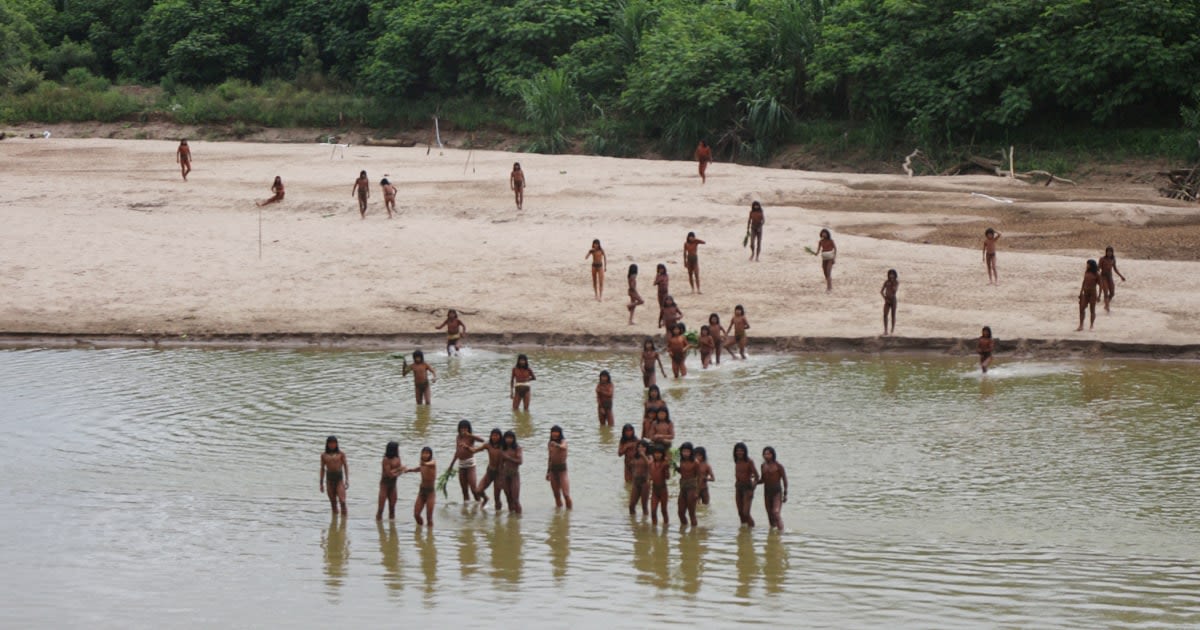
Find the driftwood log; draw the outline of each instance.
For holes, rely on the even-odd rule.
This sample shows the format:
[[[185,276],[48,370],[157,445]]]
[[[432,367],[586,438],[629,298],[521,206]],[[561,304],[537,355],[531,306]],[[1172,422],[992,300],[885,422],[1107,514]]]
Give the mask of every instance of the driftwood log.
[[[1022,172],[1016,172],[1014,168],[1013,150],[1010,146],[1009,152],[1001,151],[1005,159],[999,160],[971,154],[962,161],[942,171],[940,175],[945,176],[979,174],[985,174],[1031,182],[1045,181],[1046,187],[1053,183],[1062,183],[1072,185],[1077,185],[1075,181],[1057,176],[1047,171],[1041,170],[1033,170]],[[907,157],[902,167],[911,178],[911,161],[914,156],[924,156],[917,150]]]
[[[1165,197],[1195,202],[1200,200],[1200,163],[1189,169],[1177,169],[1165,172],[1160,172],[1159,175],[1167,178],[1169,182],[1168,186],[1159,189],[1160,195]]]

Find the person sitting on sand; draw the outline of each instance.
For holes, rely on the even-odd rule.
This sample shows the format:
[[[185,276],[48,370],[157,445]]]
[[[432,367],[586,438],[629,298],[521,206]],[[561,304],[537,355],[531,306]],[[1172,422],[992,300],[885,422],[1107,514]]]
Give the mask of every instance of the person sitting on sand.
[[[887,277],[881,288],[880,293],[884,300],[883,311],[883,317],[884,337],[894,332],[896,315],[898,283],[898,275],[895,269],[890,269],[887,273]],[[889,313],[891,318],[891,328],[889,332]]]
[[[991,365],[995,346],[995,341],[992,335],[991,327],[985,326],[982,328],[981,335],[977,342],[977,352],[980,357],[980,365],[982,373],[986,374]]]
[[[989,285],[998,285],[998,273],[996,263],[996,243],[1001,236],[999,232],[990,227],[985,230],[984,240],[982,248],[983,256],[989,279]]]
[[[355,181],[352,191],[352,196],[357,196],[360,213],[360,218],[365,219],[370,186],[367,172],[363,170]]]
[[[187,177],[191,170],[191,162],[192,160],[190,148],[186,139],[182,139],[178,148],[176,156],[177,162],[180,166],[183,180],[187,182]]]
[[[526,178],[519,162],[514,162],[513,168],[510,174],[510,188],[514,193],[515,200],[518,210],[523,210],[523,192],[526,185]]]
[[[383,178],[380,183],[381,188],[385,203],[385,208],[387,212],[387,218],[390,220],[395,212],[395,201],[397,194],[397,189],[387,178]]]
[[[285,193],[283,184],[280,176],[276,176],[272,185],[271,190],[274,195],[270,198],[257,203],[259,207],[282,201],[284,198]]]
[[[1090,310],[1090,319],[1089,330],[1094,329],[1095,315],[1095,309],[1098,299],[1097,291],[1100,285],[1100,270],[1096,260],[1090,259],[1086,262],[1086,267],[1079,296],[1079,325],[1076,331],[1082,331],[1086,311]]]
[[[1124,282],[1126,279],[1117,268],[1114,249],[1111,245],[1105,248],[1105,254],[1099,261],[1101,284],[1101,291],[1103,295],[1105,313],[1110,312],[1110,304],[1115,295],[1115,282],[1113,276],[1114,272]]]

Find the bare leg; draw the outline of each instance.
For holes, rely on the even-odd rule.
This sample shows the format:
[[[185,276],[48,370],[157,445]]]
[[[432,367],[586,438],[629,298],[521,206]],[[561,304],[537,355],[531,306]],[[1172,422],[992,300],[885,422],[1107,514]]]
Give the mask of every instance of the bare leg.
[[[398,498],[396,489],[393,485],[388,492],[388,516],[389,520],[395,520],[395,508]]]
[[[386,485],[381,483],[379,491],[377,512],[375,518],[377,521],[382,519],[384,505],[388,498],[388,491]]]
[[[431,528],[434,526],[433,513],[436,501],[436,494],[430,494],[427,499],[425,505],[427,526]]]
[[[831,272],[833,264],[833,260],[824,260],[822,263],[822,267],[827,286],[827,292],[831,292],[832,288]]]
[[[520,477],[515,475],[509,482],[509,511],[517,514],[521,514],[522,510],[519,499],[520,491]]]
[[[337,493],[341,513],[343,516],[347,514],[346,497],[346,488],[345,481],[338,484]]]
[[[425,496],[419,493],[414,503],[413,514],[414,518],[418,525],[424,525],[424,520],[421,514],[425,503]]]

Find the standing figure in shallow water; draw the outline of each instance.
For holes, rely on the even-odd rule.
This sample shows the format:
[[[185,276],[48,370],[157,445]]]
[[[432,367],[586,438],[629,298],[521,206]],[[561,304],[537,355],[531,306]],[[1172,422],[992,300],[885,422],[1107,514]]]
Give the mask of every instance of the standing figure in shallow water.
[[[500,471],[504,493],[509,506],[509,513],[521,514],[522,510],[519,499],[520,493],[520,481],[519,468],[523,463],[523,450],[518,444],[515,433],[511,431],[504,432]]]
[[[787,502],[788,483],[786,473],[783,466],[777,461],[777,454],[773,447],[768,446],[762,450],[763,462],[761,466],[761,475],[759,483],[764,487],[764,501],[769,522],[769,526],[781,531],[784,529],[781,514],[782,504]]]
[[[528,363],[528,357],[524,354],[519,354],[516,365],[512,370],[510,380],[510,396],[512,400],[512,410],[517,410],[519,405],[523,404],[523,409],[528,412],[531,396],[531,382],[537,379]]]
[[[559,509],[565,506],[568,510],[574,508],[570,494],[570,485],[567,467],[568,446],[560,426],[556,425],[551,428],[548,446],[548,465],[546,478],[550,484],[556,505]]]
[[[332,435],[327,438],[324,452],[321,456],[321,464],[319,476],[319,488],[322,493],[327,493],[333,514],[337,514],[340,506],[341,515],[347,515],[346,500],[346,491],[348,487],[348,463],[344,453],[340,451],[337,437]]]
[[[981,335],[977,341],[977,352],[980,357],[980,365],[982,373],[986,374],[991,365],[995,346],[995,341],[992,335],[992,331],[989,326],[984,326],[981,331]]]
[[[734,446],[733,455],[735,466],[735,499],[741,524],[754,528],[755,522],[751,515],[751,510],[755,487],[759,482],[759,475],[756,465],[748,456],[748,449],[745,443],[739,442]]]
[[[436,463],[433,458],[432,448],[426,446],[421,451],[419,467],[407,468],[403,472],[420,473],[421,477],[417,498],[415,499],[413,511],[414,518],[418,525],[426,525],[431,528],[434,524],[432,516],[436,500],[435,490],[437,478],[437,472]],[[425,518],[421,514],[423,509],[425,513]]]
[[[384,504],[387,503],[389,520],[395,520],[395,507],[397,500],[397,479],[403,472],[403,467],[398,452],[399,446],[397,442],[393,441],[386,444],[384,456],[381,465],[381,474],[376,521],[382,520]]]

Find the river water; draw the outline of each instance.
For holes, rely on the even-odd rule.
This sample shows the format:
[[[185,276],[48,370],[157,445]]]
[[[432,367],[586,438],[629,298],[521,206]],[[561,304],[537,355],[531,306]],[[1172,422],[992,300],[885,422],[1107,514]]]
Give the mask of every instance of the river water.
[[[615,456],[620,423],[640,421],[641,389],[635,353],[530,351],[537,378],[530,414],[511,412],[506,392],[515,354],[470,348],[458,359],[430,353],[439,375],[431,408],[415,408],[411,381],[399,378],[399,362],[386,353],[223,350],[0,350],[0,423],[10,448],[1,462],[0,627],[279,627],[417,620],[484,627],[701,625],[713,627],[774,620],[788,627],[1185,627],[1200,624],[1200,365],[1146,362],[1004,362],[983,378],[969,359],[773,355],[727,364],[664,387],[679,437],[707,447],[718,479],[695,532],[669,528],[627,517],[621,461]],[[420,447],[430,444],[442,465],[450,460],[455,424],[468,418],[482,435],[495,426],[515,429],[526,447],[521,518],[439,496],[433,531],[416,528],[411,515],[416,475],[402,476],[396,522],[373,521],[383,445],[397,439],[406,465],[415,465]],[[767,532],[760,493],[754,506],[758,529],[740,531],[732,499],[732,444],[747,441],[756,460],[763,446],[774,445],[792,483],[783,532]],[[333,519],[316,482],[324,436],[336,433],[350,462],[349,519]],[[576,510],[556,513],[543,472],[548,427],[565,427]],[[610,369],[616,383],[616,429],[597,428],[593,389],[600,369]]]

